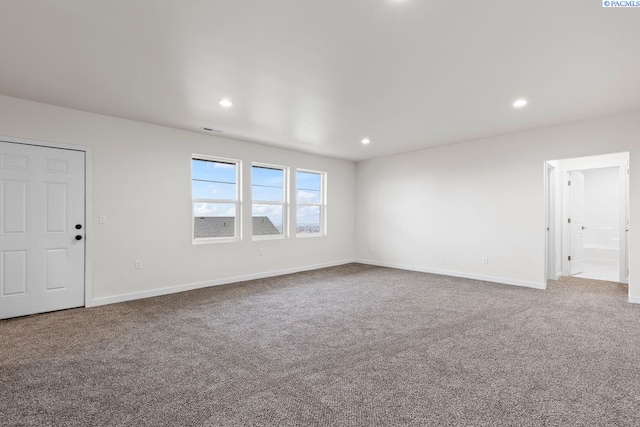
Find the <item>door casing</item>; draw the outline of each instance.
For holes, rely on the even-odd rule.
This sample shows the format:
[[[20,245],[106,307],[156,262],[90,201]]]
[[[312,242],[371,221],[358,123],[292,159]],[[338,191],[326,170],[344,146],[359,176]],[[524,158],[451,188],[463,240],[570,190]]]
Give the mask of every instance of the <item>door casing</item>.
[[[619,168],[620,198],[620,272],[619,283],[629,284],[629,241],[630,237],[629,224],[629,184],[630,176],[629,153],[614,153],[618,158],[623,154],[627,160],[613,160],[586,162],[578,166],[563,167],[561,173],[563,173],[563,181],[567,181],[569,172],[574,171],[614,167]],[[545,219],[546,227],[550,227],[553,222],[553,205],[550,200],[555,183],[551,178],[549,171],[555,167],[552,163],[557,161],[546,161],[545,166],[544,182],[545,186]],[[567,227],[562,227],[562,271],[561,276],[569,276],[569,268],[567,255],[568,241]],[[554,266],[549,257],[550,247],[553,243],[550,239],[549,233],[545,230],[545,277],[549,278],[549,272]],[[567,194],[563,191],[562,221],[567,222]]]

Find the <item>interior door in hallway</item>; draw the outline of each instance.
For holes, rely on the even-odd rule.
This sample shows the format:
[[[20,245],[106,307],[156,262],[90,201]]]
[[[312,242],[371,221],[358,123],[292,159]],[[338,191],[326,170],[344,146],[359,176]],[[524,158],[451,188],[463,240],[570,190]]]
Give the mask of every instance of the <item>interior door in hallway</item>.
[[[568,188],[569,196],[569,210],[568,225],[570,229],[569,268],[569,275],[580,274],[583,270],[583,256],[584,250],[583,233],[586,228],[584,222],[584,177],[582,172],[578,171],[574,171],[569,174]]]
[[[85,236],[85,152],[45,147],[0,141],[0,319],[76,307],[84,306]]]

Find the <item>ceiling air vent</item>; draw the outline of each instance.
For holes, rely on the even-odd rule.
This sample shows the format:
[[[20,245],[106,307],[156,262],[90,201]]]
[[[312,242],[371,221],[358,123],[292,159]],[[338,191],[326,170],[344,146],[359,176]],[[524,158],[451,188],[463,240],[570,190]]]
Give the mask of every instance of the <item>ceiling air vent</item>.
[[[203,127],[202,130],[208,132],[219,133],[223,133],[223,131],[218,129],[209,128],[207,127]]]

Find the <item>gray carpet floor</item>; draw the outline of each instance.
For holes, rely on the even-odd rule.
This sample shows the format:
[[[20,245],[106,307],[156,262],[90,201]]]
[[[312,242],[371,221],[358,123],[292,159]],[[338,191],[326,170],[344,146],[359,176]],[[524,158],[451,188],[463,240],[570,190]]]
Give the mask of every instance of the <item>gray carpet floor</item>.
[[[89,309],[70,310],[0,322],[0,426],[400,426],[404,425],[463,426],[587,426],[640,425],[640,306],[628,304],[625,285],[581,279],[567,279],[552,283],[547,291],[354,264],[344,266]]]

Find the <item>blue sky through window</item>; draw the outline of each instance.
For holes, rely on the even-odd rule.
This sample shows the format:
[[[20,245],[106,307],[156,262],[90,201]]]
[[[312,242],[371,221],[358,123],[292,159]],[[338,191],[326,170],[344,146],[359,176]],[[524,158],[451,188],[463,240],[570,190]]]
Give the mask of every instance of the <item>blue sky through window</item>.
[[[321,191],[321,175],[316,173],[304,172],[297,172],[296,187],[296,199],[298,204],[309,203],[320,203]]]
[[[220,217],[235,217],[237,213],[235,204],[215,202],[219,201],[229,201],[237,199],[237,178],[238,166],[234,163],[192,159],[192,199],[203,199],[208,201],[194,203],[194,216],[201,217],[215,216]],[[251,184],[252,190],[252,216],[267,216],[280,232],[284,231],[283,206],[279,203],[284,203],[285,172],[281,169],[257,166],[253,166],[251,170],[252,176]],[[299,171],[296,174],[296,199],[298,206],[296,210],[297,232],[302,233],[314,233],[320,231],[321,213],[321,207],[313,204],[322,205],[322,175],[318,173]],[[304,204],[312,204],[312,206],[304,206]],[[278,204],[269,204],[270,201]]]
[[[309,172],[298,171],[296,175],[296,199],[298,206],[296,210],[296,227],[298,233],[316,233],[320,231],[321,211],[319,206],[299,206],[302,204],[321,204],[321,174]]]
[[[220,200],[237,200],[237,165],[232,163],[192,159],[192,199],[205,199],[213,201]],[[223,203],[216,203],[196,202],[193,206],[193,214],[197,217],[236,217],[236,208],[235,204]]]
[[[282,233],[284,228],[283,211],[283,205],[270,204],[266,203],[255,203],[258,202],[271,202],[284,203],[284,198],[285,174],[283,169],[278,169],[259,166],[252,166],[252,200],[254,203],[252,207],[252,216],[257,217],[268,217],[272,224]]]
[[[284,202],[284,197],[283,189],[284,187],[284,171],[280,169],[273,169],[264,167],[254,166],[252,168],[252,197],[253,201],[265,201]]]
[[[232,164],[219,162],[193,159],[192,162],[192,195],[193,199],[234,200],[237,198],[236,180],[237,172],[237,164]]]

